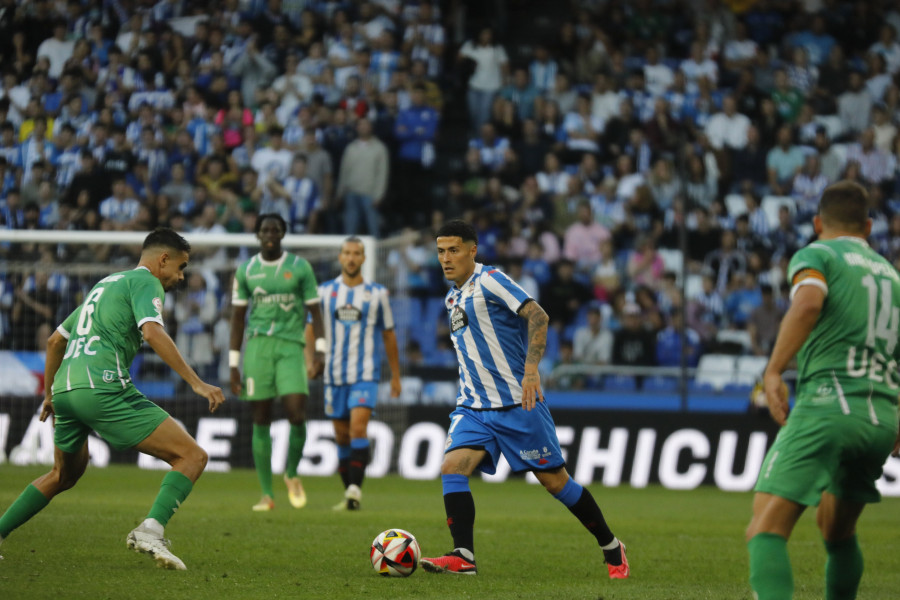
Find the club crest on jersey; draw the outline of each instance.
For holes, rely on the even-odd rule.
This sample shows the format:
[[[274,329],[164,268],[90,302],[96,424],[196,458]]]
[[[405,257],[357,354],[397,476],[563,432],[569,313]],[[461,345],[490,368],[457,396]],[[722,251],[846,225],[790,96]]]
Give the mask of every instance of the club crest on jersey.
[[[288,271],[285,271],[283,275],[285,280],[290,280],[293,276],[292,272]]]
[[[356,323],[362,320],[362,312],[355,306],[348,304],[344,306],[336,308],[334,315],[336,320],[345,323]]]
[[[154,307],[157,313],[160,314],[162,313],[163,304],[161,298],[157,297],[155,297],[152,301]]]
[[[465,311],[458,306],[455,306],[451,312],[450,319],[450,327],[451,333],[455,334],[460,331],[466,328],[468,324],[468,317]]]

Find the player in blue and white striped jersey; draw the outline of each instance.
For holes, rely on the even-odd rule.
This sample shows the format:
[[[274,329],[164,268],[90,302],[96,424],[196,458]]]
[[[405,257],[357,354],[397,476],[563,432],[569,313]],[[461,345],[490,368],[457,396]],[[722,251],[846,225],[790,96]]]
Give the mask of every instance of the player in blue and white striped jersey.
[[[445,223],[436,233],[438,258],[446,278],[454,283],[445,300],[452,339],[458,357],[460,380],[457,408],[452,414],[441,472],[446,514],[455,549],[444,556],[420,559],[426,571],[471,574],[476,572],[473,537],[475,507],[468,480],[476,468],[488,474],[494,473],[502,453],[514,472],[532,471],[545,488],[568,508],[597,540],[602,547],[610,578],[628,578],[629,570],[624,548],[610,530],[599,507],[589,491],[569,477],[552,418],[543,397],[537,366],[544,352],[549,318],[542,308],[515,282],[499,270],[476,262],[477,232],[465,221],[456,220]]]
[[[339,457],[339,473],[345,488],[344,500],[333,508],[337,510],[356,510],[360,507],[362,481],[370,453],[367,425],[376,401],[381,369],[382,342],[391,371],[391,396],[398,397],[401,391],[398,349],[387,289],[381,285],[364,279],[360,270],[366,258],[364,245],[359,238],[350,237],[343,242],[339,256],[341,275],[318,286],[318,293],[325,325],[326,355],[324,376],[325,392],[325,414],[333,421]],[[313,335],[308,325],[307,336]]]

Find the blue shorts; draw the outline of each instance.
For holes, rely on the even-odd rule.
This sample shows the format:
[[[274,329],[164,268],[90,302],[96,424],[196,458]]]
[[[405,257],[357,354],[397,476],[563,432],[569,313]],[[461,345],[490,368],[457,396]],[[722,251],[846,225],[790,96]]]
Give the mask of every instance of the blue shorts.
[[[375,382],[360,382],[349,385],[326,385],[324,392],[325,405],[324,410],[327,418],[338,420],[348,420],[352,409],[359,407],[374,410],[379,385]]]
[[[487,455],[478,467],[485,474],[494,474],[501,454],[505,456],[513,472],[538,471],[552,471],[566,466],[559,444],[554,423],[546,402],[539,402],[529,413],[520,406],[504,410],[475,410],[460,406],[450,415],[451,421],[444,453],[460,448],[485,449]]]

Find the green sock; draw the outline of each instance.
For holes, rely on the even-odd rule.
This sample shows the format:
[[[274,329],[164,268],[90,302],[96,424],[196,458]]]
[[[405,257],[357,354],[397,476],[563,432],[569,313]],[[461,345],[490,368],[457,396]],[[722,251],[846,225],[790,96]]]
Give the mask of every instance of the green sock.
[[[270,425],[258,425],[254,424],[252,436],[252,451],[255,467],[263,494],[268,496],[274,498],[272,482],[272,469],[271,465],[272,445]]]
[[[5,538],[15,529],[26,522],[41,510],[49,504],[50,500],[32,484],[29,484],[19,496],[0,518],[0,537]]]
[[[826,583],[826,600],[851,600],[857,598],[857,592],[864,568],[863,556],[855,534],[850,538],[836,542],[825,542],[827,557],[825,573]]]
[[[294,477],[298,474],[297,471],[299,463],[303,455],[303,451],[307,435],[307,430],[306,423],[304,422],[299,425],[290,425],[289,442],[286,469],[285,473],[287,477]]]
[[[783,536],[769,533],[762,533],[756,535],[747,543],[750,561],[750,584],[752,589],[757,595],[757,600],[791,600],[793,593],[793,579],[789,556],[787,550],[787,541]]]
[[[193,482],[181,472],[173,470],[167,473],[163,479],[159,492],[147,516],[156,520],[165,527],[170,519],[192,490]]]

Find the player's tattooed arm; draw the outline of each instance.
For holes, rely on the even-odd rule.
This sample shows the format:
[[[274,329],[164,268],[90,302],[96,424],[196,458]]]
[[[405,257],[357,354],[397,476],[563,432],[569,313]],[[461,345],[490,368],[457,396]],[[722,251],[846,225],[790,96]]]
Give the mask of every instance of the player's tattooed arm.
[[[540,307],[536,301],[529,301],[521,307],[518,314],[527,321],[528,325],[527,338],[528,336],[528,343],[525,364],[530,365],[537,366],[543,356],[546,346],[547,330],[549,318],[545,311]]]
[[[524,373],[521,384],[522,388],[522,405],[525,410],[530,411],[538,401],[543,401],[543,397],[538,369],[538,365],[545,351],[547,331],[549,318],[543,309],[534,301],[530,301],[521,307],[518,314],[528,322],[527,331],[528,341],[524,369]]]

